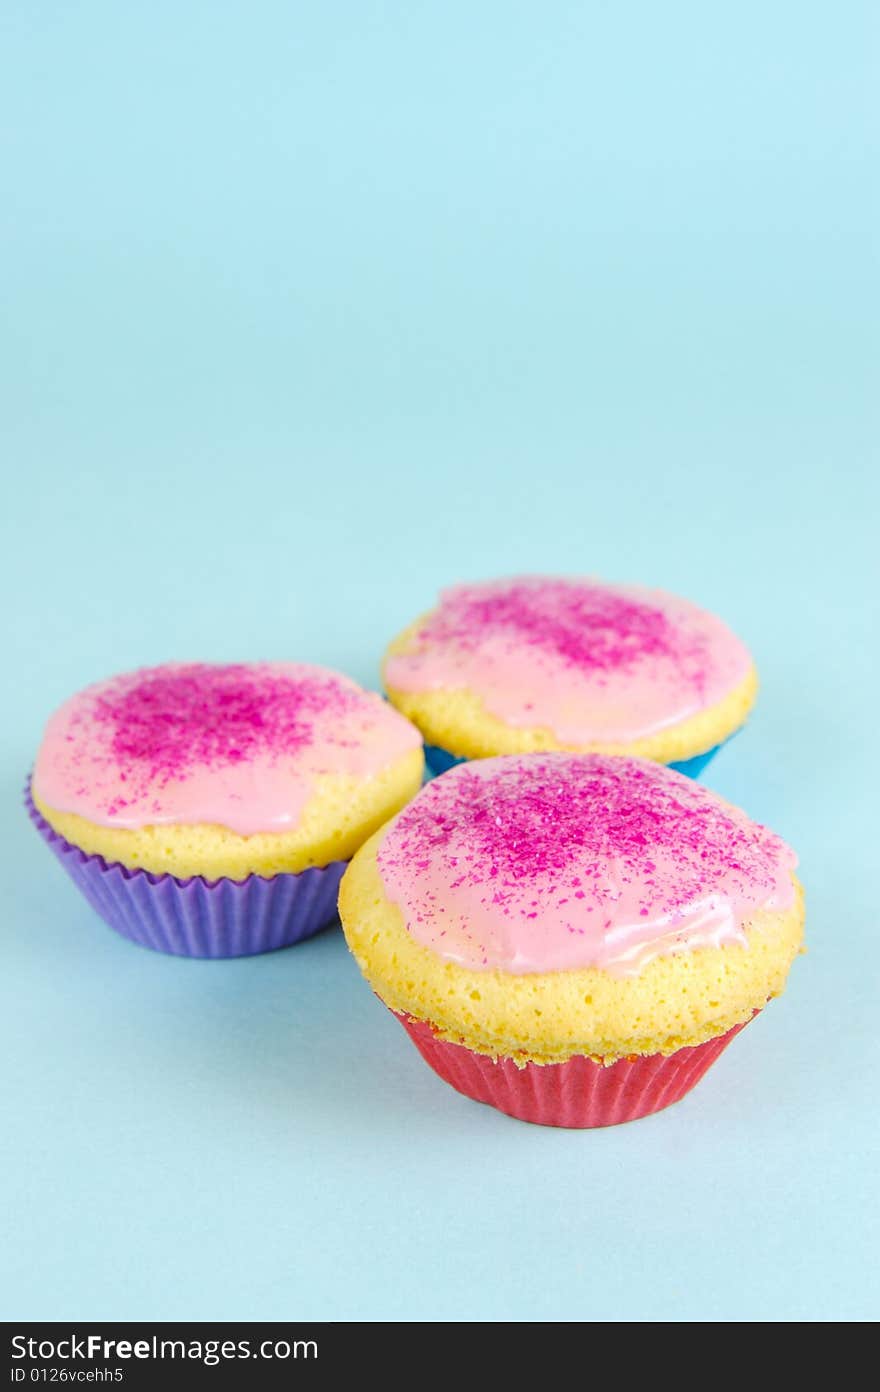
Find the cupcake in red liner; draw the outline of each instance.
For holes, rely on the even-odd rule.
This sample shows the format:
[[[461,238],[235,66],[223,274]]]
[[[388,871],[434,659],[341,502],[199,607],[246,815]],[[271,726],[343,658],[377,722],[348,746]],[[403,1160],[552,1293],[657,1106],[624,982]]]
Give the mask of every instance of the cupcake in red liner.
[[[745,1024],[783,989],[803,937],[803,896],[794,872],[797,857],[779,837],[692,780],[657,763],[619,756],[539,753],[479,760],[454,767],[433,782],[359,850],[341,880],[339,910],[348,944],[375,993],[397,1015],[426,1062],[457,1091],[525,1121],[577,1129],[611,1125],[657,1112],[686,1095]]]
[[[70,699],[49,720],[25,797],[33,823],[93,908],[121,935],[156,950],[194,957],[230,957],[254,954],[298,943],[335,919],[338,880],[355,849],[419,789],[424,768],[419,732],[377,696],[329,669],[294,663],[212,664],[190,663],[138,670],[91,686]]]
[[[524,576],[459,586],[442,591],[437,606],[393,639],[384,658],[383,677],[390,701],[423,731],[429,772],[436,775],[463,760],[545,750],[622,754],[652,759],[697,778],[719,747],[743,726],[757,693],[757,675],[748,649],[720,618],[683,598],[658,590],[574,577]]]

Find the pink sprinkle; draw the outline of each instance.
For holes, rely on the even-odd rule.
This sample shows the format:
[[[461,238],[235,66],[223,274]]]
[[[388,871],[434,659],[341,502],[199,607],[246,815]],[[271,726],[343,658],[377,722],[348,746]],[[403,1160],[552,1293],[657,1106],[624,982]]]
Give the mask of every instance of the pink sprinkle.
[[[742,923],[757,906],[791,902],[793,854],[777,837],[697,783],[659,765],[626,758],[554,753],[495,758],[460,765],[432,782],[394,820],[380,846],[377,859],[387,893],[404,911],[410,931],[430,947],[438,941],[432,923],[439,901],[447,908],[445,951],[453,960],[474,964],[468,938],[478,927],[492,963],[518,972],[597,964],[627,974],[669,947],[668,924],[687,916],[687,944],[742,942]]]
[[[258,664],[189,664],[128,674],[107,685],[95,701],[92,720],[108,729],[107,747],[118,766],[121,781],[135,775],[154,784],[185,777],[192,767],[231,766],[258,754],[289,755],[310,742],[314,716],[331,711],[340,716],[352,708],[357,695],[334,681],[315,676],[295,681],[267,671]]]
[[[685,639],[661,610],[601,584],[578,581],[543,579],[538,583],[527,577],[496,586],[462,585],[449,592],[419,634],[421,640],[443,643],[454,642],[462,651],[474,650],[494,636],[514,637],[519,645],[550,652],[575,669],[595,672],[625,668],[645,658],[669,658],[681,663]],[[696,656],[698,645],[694,639],[692,656]]]

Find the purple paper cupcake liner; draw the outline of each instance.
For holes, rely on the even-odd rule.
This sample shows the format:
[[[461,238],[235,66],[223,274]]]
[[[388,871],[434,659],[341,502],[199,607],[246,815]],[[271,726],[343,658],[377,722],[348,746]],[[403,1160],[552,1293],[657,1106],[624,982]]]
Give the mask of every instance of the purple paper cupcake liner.
[[[426,768],[431,776],[438,776],[453,767],[467,761],[464,757],[455,756],[448,751],[438,746],[425,745]],[[667,765],[669,768],[696,779],[727,741],[725,740],[703,753],[686,760],[673,762]]]
[[[348,861],[339,861],[293,874],[284,873],[268,878],[253,874],[240,881],[225,879],[211,881],[199,876],[183,879],[107,862],[102,856],[83,852],[51,828],[34,804],[28,783],[24,799],[32,822],[89,903],[111,928],[131,941],[164,953],[197,958],[228,958],[260,954],[300,942],[334,921],[339,883]]]

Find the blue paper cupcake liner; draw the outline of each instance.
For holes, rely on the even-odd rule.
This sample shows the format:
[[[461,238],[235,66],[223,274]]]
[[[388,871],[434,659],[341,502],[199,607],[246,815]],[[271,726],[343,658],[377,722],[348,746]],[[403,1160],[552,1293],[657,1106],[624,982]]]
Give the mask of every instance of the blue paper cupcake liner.
[[[284,873],[268,878],[253,874],[240,881],[230,879],[208,880],[200,876],[183,879],[106,862],[102,856],[83,852],[52,829],[32,801],[29,783],[24,797],[31,820],[88,902],[107,924],[124,937],[140,945],[174,955],[199,958],[229,958],[259,954],[301,942],[335,919],[339,883],[348,861],[339,861],[293,874]]]
[[[464,757],[455,756],[448,751],[438,746],[425,745],[426,766],[432,776],[438,776],[453,767],[467,761]],[[724,740],[709,750],[690,759],[670,763],[668,767],[692,778],[697,778],[723,745],[729,741]]]

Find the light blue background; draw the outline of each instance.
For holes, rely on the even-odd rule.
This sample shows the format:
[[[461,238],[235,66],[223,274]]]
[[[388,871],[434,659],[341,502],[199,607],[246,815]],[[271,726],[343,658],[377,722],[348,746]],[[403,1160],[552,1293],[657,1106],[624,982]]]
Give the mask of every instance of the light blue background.
[[[868,3],[31,4],[6,2],[0,13],[0,237],[5,651],[2,832],[3,1313],[7,1318],[854,1319],[876,1318],[877,1014],[876,812],[877,640],[867,600],[877,581],[877,40]],[[48,712],[75,688],[111,671],[170,658],[309,657],[376,685],[382,644],[448,581],[526,569],[599,573],[678,589],[722,613],[753,645],[764,683],[754,722],[714,764],[709,781],[799,848],[809,903],[809,955],[794,965],[789,992],[752,1026],[683,1105],[627,1128],[572,1134],[523,1126],[461,1098],[432,1075],[360,978],[337,929],[283,954],[217,965],[161,958],[114,937],[86,907],[26,822],[19,793]]]

